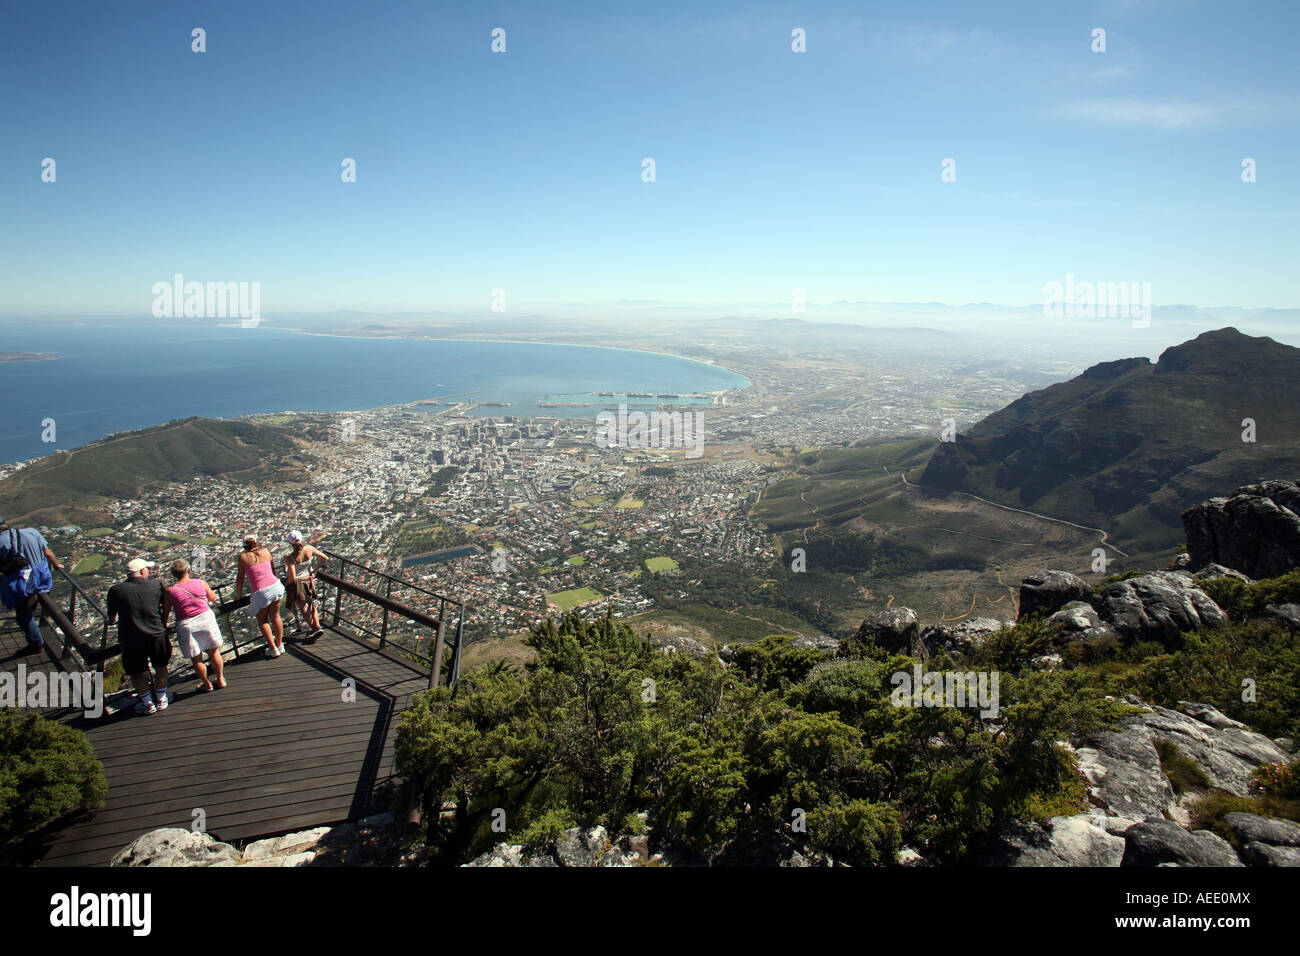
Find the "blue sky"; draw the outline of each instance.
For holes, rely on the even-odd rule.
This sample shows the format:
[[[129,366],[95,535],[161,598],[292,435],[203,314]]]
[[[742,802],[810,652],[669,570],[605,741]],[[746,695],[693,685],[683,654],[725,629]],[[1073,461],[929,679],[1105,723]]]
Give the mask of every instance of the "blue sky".
[[[0,314],[148,314],[157,280],[260,281],[264,313],[333,310],[486,312],[492,288],[505,288],[512,313],[643,300],[724,309],[739,303],[787,303],[799,287],[811,301],[1034,303],[1067,273],[1096,281],[1151,281],[1154,303],[1294,308],[1300,186],[1300,97],[1295,50],[1300,4],[1179,2],[1021,3],[440,3],[216,2],[46,3],[0,0]],[[1241,183],[1242,158],[1257,160],[1258,182]],[[191,28],[206,29],[207,53],[191,52]],[[340,182],[343,158],[357,160],[357,183]],[[57,182],[41,183],[42,158],[56,159]],[[490,52],[494,27],[506,29],[506,53]],[[940,182],[941,162],[956,159],[957,182]],[[791,52],[793,28],[806,30],[807,53]],[[1093,28],[1106,29],[1106,53],[1091,52]],[[641,181],[642,158],[655,159],[657,182]]]

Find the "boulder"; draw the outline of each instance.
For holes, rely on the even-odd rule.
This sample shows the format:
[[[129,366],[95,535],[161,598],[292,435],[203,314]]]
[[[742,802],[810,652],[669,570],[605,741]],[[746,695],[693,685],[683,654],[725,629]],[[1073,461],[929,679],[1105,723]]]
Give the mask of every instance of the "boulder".
[[[905,654],[913,656],[921,656],[918,619],[915,610],[904,607],[873,612],[864,619],[854,636],[853,641],[873,644],[888,652]]]
[[[573,827],[565,830],[556,841],[553,852],[559,864],[565,867],[593,867],[610,846],[609,835],[603,825],[590,828]]]
[[[1152,816],[1130,827],[1125,834],[1125,847],[1121,863],[1124,867],[1185,866],[1238,867],[1243,865],[1236,853],[1227,841],[1207,830],[1188,831],[1165,818]]]
[[[1088,737],[1076,749],[1076,759],[1087,783],[1090,801],[1109,814],[1130,819],[1141,819],[1166,813],[1175,799],[1172,786],[1162,770],[1151,734],[1142,721],[1141,715],[1127,717],[1121,721],[1118,730],[1099,732]]]
[[[1048,617],[1048,623],[1057,627],[1063,641],[1086,643],[1090,644],[1116,638],[1116,632],[1102,621],[1097,611],[1090,604],[1083,601],[1072,601]]]
[[[943,622],[928,626],[921,632],[919,641],[922,654],[927,659],[945,651],[959,658],[990,635],[1010,626],[1006,621],[990,618],[972,618],[965,620],[948,623]]]
[[[1025,577],[1020,587],[1018,619],[1023,619],[1037,612],[1048,617],[1073,601],[1085,601],[1092,596],[1092,588],[1078,576],[1068,572],[1053,570],[1039,570]]]
[[[827,636],[799,636],[792,641],[791,647],[798,648],[814,649],[832,653],[837,652],[841,644],[840,640]]]
[[[215,865],[219,863],[237,864],[241,858],[240,851],[231,845],[219,842],[208,834],[181,828],[162,828],[143,834],[111,859],[109,866],[164,866],[199,867]]]
[[[678,653],[686,654],[702,660],[708,657],[710,653],[708,647],[699,640],[685,636],[650,634],[647,639],[660,651],[667,654]]]
[[[1273,480],[1238,488],[1233,496],[1212,498],[1185,511],[1182,516],[1192,567],[1201,567],[1215,563],[1240,571],[1256,579],[1279,576],[1300,565],[1300,485],[1293,481]]]
[[[1085,813],[1067,817],[1052,817],[1045,825],[1018,821],[1002,831],[993,846],[979,856],[979,865],[1050,867],[1078,866],[1105,867],[1119,867],[1125,848],[1125,838],[1108,832],[1103,815]]]
[[[1264,607],[1265,615],[1281,621],[1293,630],[1300,630],[1300,605],[1293,603],[1269,604]]]
[[[1101,618],[1128,642],[1155,641],[1167,646],[1176,646],[1182,632],[1225,625],[1227,616],[1206,593],[1195,586],[1191,575],[1180,571],[1156,571],[1138,577],[1111,583],[1094,599],[1094,604]]]
[[[1288,761],[1291,757],[1270,739],[1223,715],[1207,705],[1180,702],[1181,712],[1157,706],[1134,719],[1141,721],[1154,738],[1171,742],[1202,768],[1212,785],[1240,796],[1249,796],[1250,776],[1260,764]]]
[[[1254,583],[1250,577],[1238,571],[1216,563],[1212,563],[1192,574],[1192,578],[1197,582],[1220,578],[1232,578],[1240,581],[1244,584],[1250,584]],[[1188,565],[1191,563],[1189,558]]]
[[[1224,820],[1230,828],[1240,844],[1259,843],[1274,846],[1300,848],[1300,824],[1286,820],[1266,817],[1243,812],[1230,812],[1224,816]]]
[[[1281,847],[1255,842],[1244,845],[1241,852],[1241,857],[1249,866],[1292,867],[1300,867],[1300,848],[1290,847]]]
[[[524,847],[520,845],[512,845],[501,843],[467,863],[463,866],[470,867],[519,867],[523,865],[523,859]]]

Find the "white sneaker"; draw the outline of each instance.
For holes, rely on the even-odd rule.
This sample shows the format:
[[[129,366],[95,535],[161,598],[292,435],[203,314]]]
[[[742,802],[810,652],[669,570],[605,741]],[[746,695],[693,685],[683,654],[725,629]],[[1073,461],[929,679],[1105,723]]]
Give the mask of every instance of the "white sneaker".
[[[157,708],[151,696],[143,696],[134,707],[137,714],[150,715],[157,713]]]
[[[165,709],[169,706],[171,695],[169,691],[165,690],[154,695],[156,702],[156,709],[160,711]]]

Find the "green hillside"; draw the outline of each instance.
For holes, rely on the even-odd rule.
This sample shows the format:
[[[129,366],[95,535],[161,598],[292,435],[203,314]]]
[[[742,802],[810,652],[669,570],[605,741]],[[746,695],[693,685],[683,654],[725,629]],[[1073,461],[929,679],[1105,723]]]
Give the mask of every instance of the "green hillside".
[[[276,467],[298,452],[299,442],[292,430],[280,426],[242,421],[225,421],[191,418],[141,431],[125,433],[70,451],[56,452],[0,482],[0,500],[6,517],[21,524],[87,524],[99,520],[107,503],[136,496],[142,488],[154,483],[220,475],[241,480],[264,480],[274,477]]]

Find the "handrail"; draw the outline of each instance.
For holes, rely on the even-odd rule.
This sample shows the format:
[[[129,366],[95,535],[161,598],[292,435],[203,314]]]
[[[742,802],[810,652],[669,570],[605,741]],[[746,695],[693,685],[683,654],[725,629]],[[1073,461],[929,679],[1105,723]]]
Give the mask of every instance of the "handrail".
[[[463,629],[466,606],[463,602],[362,564],[330,551],[322,552],[341,563],[339,576],[321,568],[314,573],[317,579],[336,588],[333,618],[335,627],[342,621],[365,632],[364,625],[348,620],[341,615],[340,600],[345,593],[359,598],[383,610],[381,630],[377,636],[381,651],[388,641],[388,615],[395,614],[434,632],[434,646],[431,655],[402,647],[403,652],[428,664],[430,688],[440,685],[444,652],[449,646],[452,652],[448,686],[455,690],[460,674]],[[73,588],[66,612],[55,604],[51,594],[43,593],[38,596],[40,605],[64,637],[60,660],[68,659],[70,649],[75,648],[80,658],[80,666],[101,669],[105,661],[120,653],[120,641],[108,642],[108,621],[105,609],[60,567],[59,573]],[[235,658],[239,657],[241,643],[229,616],[235,611],[250,605],[251,593],[226,601],[223,592],[228,585],[217,585],[213,589],[220,599],[214,610],[217,617],[226,621]],[[76,600],[79,595],[104,622],[99,646],[96,650],[76,626]],[[439,601],[438,617],[428,614],[390,597],[394,583]],[[344,578],[348,566],[386,580],[387,594],[382,595]],[[456,622],[454,639],[447,639],[448,607],[455,608]],[[261,639],[260,630],[254,629],[255,637],[247,644]],[[167,631],[174,634],[174,625],[168,625]]]

